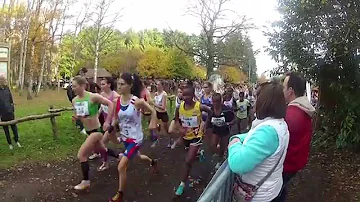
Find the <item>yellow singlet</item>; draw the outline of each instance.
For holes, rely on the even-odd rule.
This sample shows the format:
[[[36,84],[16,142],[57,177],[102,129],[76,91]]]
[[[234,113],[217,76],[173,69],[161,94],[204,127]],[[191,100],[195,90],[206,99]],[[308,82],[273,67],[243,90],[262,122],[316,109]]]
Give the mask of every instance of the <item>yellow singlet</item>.
[[[203,130],[200,130],[200,129],[202,118],[201,119],[202,114],[200,108],[201,103],[197,100],[193,109],[185,110],[184,103],[184,101],[182,101],[179,108],[179,117],[181,121],[181,125],[187,130],[186,134],[183,138],[186,140],[191,140],[195,138],[201,138],[203,135]]]

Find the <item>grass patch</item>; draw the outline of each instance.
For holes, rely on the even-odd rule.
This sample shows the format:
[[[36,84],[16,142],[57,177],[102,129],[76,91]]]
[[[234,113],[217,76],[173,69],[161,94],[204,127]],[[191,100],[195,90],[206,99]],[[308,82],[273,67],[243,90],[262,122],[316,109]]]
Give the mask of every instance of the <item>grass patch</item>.
[[[34,162],[40,162],[60,159],[70,155],[74,155],[86,137],[80,135],[71,119],[71,112],[63,112],[60,117],[56,117],[56,121],[58,128],[58,140],[53,140],[51,124],[49,119],[44,119],[21,123],[17,125],[19,130],[20,142],[23,147],[19,148],[15,146],[13,150],[9,150],[3,130],[0,130],[0,154],[3,158],[0,159],[0,168],[6,168],[11,167],[17,164],[22,164],[29,161]],[[35,98],[32,100],[27,100],[25,96],[21,97],[15,92],[13,92],[15,107],[15,111],[16,117],[22,117],[30,115],[47,113],[50,105],[54,105],[55,108],[70,106],[70,103],[67,98],[65,90],[60,90],[60,92],[48,90],[48,91],[41,92],[40,96]],[[10,130],[12,142],[14,144],[12,131]]]
[[[51,124],[49,119],[45,119],[26,122],[18,124],[19,135],[22,148],[19,148],[14,145],[13,135],[10,128],[10,132],[14,149],[10,151],[3,130],[0,130],[0,159],[0,169],[12,167],[16,165],[32,162],[47,162],[62,159],[69,156],[75,156],[80,146],[84,141],[86,137],[79,133],[71,119],[71,112],[63,112],[60,117],[56,117],[56,121],[58,128],[58,140],[53,140]],[[65,90],[55,91],[49,90],[47,91],[42,91],[39,97],[37,97],[32,100],[27,100],[25,96],[19,97],[17,92],[13,92],[13,96],[15,105],[15,113],[18,118],[30,115],[47,113],[50,105],[52,105],[56,108],[70,106]],[[168,109],[170,120],[171,120],[174,114],[175,101],[171,99],[171,103],[168,104]],[[147,122],[143,121],[143,127],[144,131],[148,131],[148,126]]]

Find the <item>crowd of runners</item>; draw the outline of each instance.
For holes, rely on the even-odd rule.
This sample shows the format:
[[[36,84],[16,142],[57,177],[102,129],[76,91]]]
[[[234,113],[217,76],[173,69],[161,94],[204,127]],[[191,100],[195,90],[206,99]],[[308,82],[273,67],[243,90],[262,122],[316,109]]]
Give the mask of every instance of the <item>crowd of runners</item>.
[[[248,130],[254,117],[253,107],[255,102],[253,91],[249,86],[229,84],[219,85],[214,90],[212,82],[188,81],[141,80],[136,74],[124,73],[118,79],[110,78],[101,79],[101,84],[99,88],[90,87],[97,84],[90,84],[86,78],[80,75],[73,78],[71,87],[73,95],[68,94],[74,108],[73,120],[77,121],[77,125],[81,125],[82,133],[86,134],[87,138],[78,151],[78,157],[82,174],[82,181],[73,188],[79,190],[84,190],[90,187],[89,168],[89,159],[101,157],[102,163],[97,170],[103,171],[109,168],[108,157],[118,158],[118,188],[115,194],[109,201],[114,202],[124,201],[124,190],[127,179],[127,170],[129,162],[136,157],[149,163],[153,172],[157,172],[157,161],[155,156],[150,157],[140,152],[142,144],[146,141],[151,141],[151,147],[156,147],[160,145],[166,145],[170,150],[182,145],[187,154],[184,163],[179,185],[175,192],[176,196],[182,196],[194,162],[204,160],[204,142],[209,143],[210,150],[217,160],[215,169],[218,169],[225,158],[225,153],[230,135],[242,133]],[[123,144],[123,152],[117,152],[107,147],[108,142],[119,145]],[[144,134],[142,126],[142,119],[146,120],[150,134],[147,139]],[[174,109],[169,110],[171,98],[175,100]],[[205,137],[210,141],[204,141]]]

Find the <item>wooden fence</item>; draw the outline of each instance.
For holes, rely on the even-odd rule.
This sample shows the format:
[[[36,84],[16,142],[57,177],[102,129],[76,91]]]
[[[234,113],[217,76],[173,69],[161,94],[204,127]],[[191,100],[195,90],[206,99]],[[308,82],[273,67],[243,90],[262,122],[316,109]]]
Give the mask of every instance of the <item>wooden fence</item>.
[[[66,107],[58,109],[54,109],[53,105],[52,107],[51,105],[50,107],[47,114],[35,115],[31,115],[17,119],[12,120],[10,121],[0,122],[0,126],[7,126],[24,122],[49,118],[50,119],[51,127],[52,125],[53,137],[55,139],[57,139],[58,135],[58,133],[56,121],[55,117],[59,116],[62,114],[59,112],[67,111],[71,111],[74,109],[71,107]]]
[[[15,124],[36,120],[45,119],[49,118],[52,128],[53,134],[53,138],[56,139],[58,138],[58,131],[55,117],[60,116],[61,116],[61,113],[59,112],[69,111],[73,111],[73,108],[71,107],[65,107],[58,109],[54,109],[53,105],[52,107],[51,105],[48,111],[50,113],[38,115],[31,115],[24,117],[16,119],[9,121],[1,122],[0,120],[0,126],[9,126]],[[174,113],[172,111],[174,107],[175,100],[175,96],[170,96],[168,97],[170,108],[170,113]]]

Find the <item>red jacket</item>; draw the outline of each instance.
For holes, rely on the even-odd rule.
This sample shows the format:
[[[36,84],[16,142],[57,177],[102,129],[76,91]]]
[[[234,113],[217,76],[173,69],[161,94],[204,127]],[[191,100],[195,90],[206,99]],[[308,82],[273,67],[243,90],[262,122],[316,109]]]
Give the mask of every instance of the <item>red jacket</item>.
[[[290,135],[288,148],[287,153],[284,164],[284,173],[294,173],[304,168],[308,161],[311,140],[312,134],[312,120],[311,116],[314,111],[313,107],[308,109],[302,108],[305,106],[297,106],[289,105],[287,109],[286,117],[285,119],[288,125],[289,133]]]

